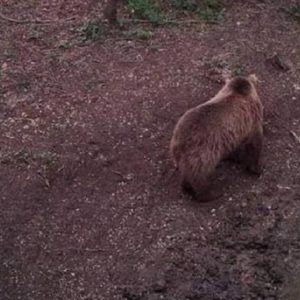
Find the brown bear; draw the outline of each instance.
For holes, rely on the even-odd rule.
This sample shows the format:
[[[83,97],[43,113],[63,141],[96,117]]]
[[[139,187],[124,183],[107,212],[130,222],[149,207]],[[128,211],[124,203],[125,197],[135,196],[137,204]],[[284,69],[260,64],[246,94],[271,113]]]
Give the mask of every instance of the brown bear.
[[[182,115],[176,125],[173,134],[170,144],[170,153],[175,166],[181,174],[182,188],[197,198],[205,200],[209,190],[209,178],[220,161],[228,157],[234,153],[243,149],[242,159],[248,170],[256,174],[261,174],[261,157],[263,137],[263,107],[255,87],[257,80],[256,75],[251,75],[247,77],[236,77],[227,80],[223,87],[212,99],[189,110]]]

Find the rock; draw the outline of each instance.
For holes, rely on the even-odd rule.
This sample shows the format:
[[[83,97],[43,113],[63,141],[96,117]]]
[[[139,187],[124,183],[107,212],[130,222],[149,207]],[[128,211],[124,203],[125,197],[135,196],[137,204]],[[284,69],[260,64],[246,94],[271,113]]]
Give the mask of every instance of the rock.
[[[158,292],[158,293],[162,292],[166,290],[166,283],[165,279],[161,278],[162,279],[157,280],[153,285],[152,287],[153,291]]]
[[[266,63],[269,64],[278,70],[285,72],[290,70],[291,68],[291,67],[290,63],[277,54],[274,54],[274,55],[266,60]]]

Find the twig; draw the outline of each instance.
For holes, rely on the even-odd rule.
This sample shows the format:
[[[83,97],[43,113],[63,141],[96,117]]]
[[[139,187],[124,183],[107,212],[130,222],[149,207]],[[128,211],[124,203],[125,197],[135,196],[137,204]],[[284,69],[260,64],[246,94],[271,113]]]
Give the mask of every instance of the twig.
[[[47,177],[46,172],[44,167],[43,170],[44,171],[38,171],[37,173],[41,178],[44,182],[47,188],[50,188],[51,184],[50,186],[50,182],[48,178]]]
[[[293,136],[296,141],[300,144],[300,137],[294,132],[290,130],[291,135]]]
[[[57,171],[57,173],[59,173],[63,171],[64,170],[64,166],[60,167]]]
[[[124,177],[122,173],[115,170],[112,170],[112,174],[113,173],[123,178]]]
[[[105,252],[105,250],[101,248],[87,248],[85,249],[81,249],[82,251],[91,252]]]
[[[53,249],[52,250],[52,251],[61,252],[71,250],[79,251],[92,252],[105,252],[105,250],[101,248],[81,248],[71,247],[67,247],[69,248]],[[51,251],[51,249],[48,250]]]
[[[8,17],[2,13],[0,11],[0,18],[6,21],[16,23],[22,24],[29,23],[35,23],[39,24],[46,23],[65,22],[70,21],[75,19],[75,17],[70,17],[66,19],[61,20],[59,19],[39,20],[41,19],[23,19],[25,20],[16,19]]]
[[[8,17],[4,15],[0,12],[0,18],[6,21],[17,23],[27,23],[30,21],[28,20],[19,20]]]

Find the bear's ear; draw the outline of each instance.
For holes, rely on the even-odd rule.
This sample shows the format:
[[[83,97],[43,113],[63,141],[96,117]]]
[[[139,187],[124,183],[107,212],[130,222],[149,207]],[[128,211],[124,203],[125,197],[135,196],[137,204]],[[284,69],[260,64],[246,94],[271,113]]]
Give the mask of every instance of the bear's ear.
[[[259,83],[257,82],[261,82],[260,81],[256,75],[257,74],[250,74],[248,78],[249,78],[250,81],[254,84]]]

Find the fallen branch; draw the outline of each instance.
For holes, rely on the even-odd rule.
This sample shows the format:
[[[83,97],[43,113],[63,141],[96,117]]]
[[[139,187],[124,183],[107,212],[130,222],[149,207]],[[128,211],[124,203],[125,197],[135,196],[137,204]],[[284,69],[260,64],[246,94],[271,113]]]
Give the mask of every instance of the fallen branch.
[[[62,19],[51,19],[47,20],[33,19],[23,19],[25,20],[16,19],[8,17],[2,13],[0,11],[0,18],[6,21],[20,24],[33,23],[41,24],[46,23],[64,22],[70,21],[75,19],[75,17],[70,17],[66,19],[60,20]]]

